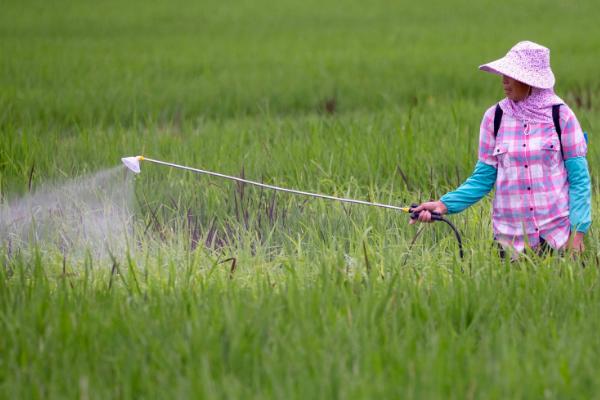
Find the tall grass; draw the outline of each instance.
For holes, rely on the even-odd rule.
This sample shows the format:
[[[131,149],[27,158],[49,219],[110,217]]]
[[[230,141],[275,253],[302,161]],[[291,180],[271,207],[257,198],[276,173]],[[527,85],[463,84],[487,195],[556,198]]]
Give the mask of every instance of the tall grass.
[[[337,252],[325,249],[316,262],[293,257],[271,267],[253,257],[243,258],[233,280],[228,270],[202,254],[188,254],[187,261],[174,265],[170,262],[172,250],[167,250],[163,265],[158,257],[140,267],[132,262],[119,265],[113,275],[107,266],[74,265],[65,272],[49,269],[51,263],[38,257],[15,259],[2,271],[3,393],[5,397],[162,397],[309,398],[388,397],[425,398],[536,398],[594,397],[597,386],[594,359],[598,346],[596,310],[598,269],[582,269],[562,260],[527,262],[508,266],[481,255],[465,270],[458,264],[388,268],[385,279],[374,272],[353,277],[347,273]]]

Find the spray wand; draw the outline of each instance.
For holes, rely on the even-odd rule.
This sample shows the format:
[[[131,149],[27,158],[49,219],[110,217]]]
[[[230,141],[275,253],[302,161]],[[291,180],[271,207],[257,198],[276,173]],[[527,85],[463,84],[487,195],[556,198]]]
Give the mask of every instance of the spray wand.
[[[412,203],[410,207],[401,207],[387,204],[347,198],[343,198],[322,194],[309,192],[293,189],[285,188],[253,181],[242,178],[176,164],[149,158],[142,156],[135,156],[133,157],[125,157],[121,159],[123,163],[128,169],[137,174],[141,172],[140,165],[140,161],[146,161],[161,165],[167,166],[192,172],[218,177],[248,184],[264,188],[287,193],[331,200],[348,203],[371,206],[399,211],[410,214],[410,219],[418,219],[419,213],[412,210],[418,206]],[[435,212],[431,212],[431,220],[438,221],[446,223],[453,231],[458,243],[460,258],[464,257],[461,237],[457,228],[448,220],[439,213]]]

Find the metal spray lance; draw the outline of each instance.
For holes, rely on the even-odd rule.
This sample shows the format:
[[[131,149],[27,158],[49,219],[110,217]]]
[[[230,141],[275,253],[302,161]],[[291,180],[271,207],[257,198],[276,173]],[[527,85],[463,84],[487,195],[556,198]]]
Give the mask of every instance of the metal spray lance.
[[[420,213],[412,211],[417,205],[413,204],[409,207],[402,207],[380,203],[354,199],[337,197],[329,195],[286,188],[257,182],[246,179],[206,170],[199,169],[149,158],[140,155],[132,157],[125,157],[121,159],[123,163],[128,169],[137,174],[141,173],[140,161],[146,161],[161,165],[184,170],[192,172],[226,179],[244,183],[272,190],[293,194],[342,202],[376,207],[394,210],[410,214],[410,219],[417,219]],[[437,212],[431,212],[431,216],[432,220],[446,223],[453,231],[458,242],[460,258],[464,258],[461,236],[457,229],[452,223]]]

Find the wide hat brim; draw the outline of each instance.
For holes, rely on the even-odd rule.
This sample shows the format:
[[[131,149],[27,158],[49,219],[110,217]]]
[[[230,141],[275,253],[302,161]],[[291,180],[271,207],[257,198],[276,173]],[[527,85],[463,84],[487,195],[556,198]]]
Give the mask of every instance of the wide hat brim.
[[[550,67],[539,70],[528,70],[506,58],[505,57],[479,66],[480,70],[500,75],[504,75],[536,88],[545,89],[553,88],[555,84],[555,77]]]

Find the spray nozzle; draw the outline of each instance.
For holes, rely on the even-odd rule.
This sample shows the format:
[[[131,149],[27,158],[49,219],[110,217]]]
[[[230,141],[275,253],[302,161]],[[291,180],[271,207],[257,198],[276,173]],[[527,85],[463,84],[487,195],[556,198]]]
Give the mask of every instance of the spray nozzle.
[[[121,158],[121,160],[126,167],[133,172],[137,174],[141,173],[140,165],[140,161],[144,160],[144,156],[136,156],[132,157],[127,157]]]

